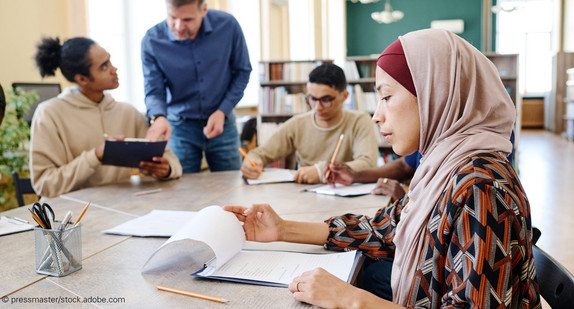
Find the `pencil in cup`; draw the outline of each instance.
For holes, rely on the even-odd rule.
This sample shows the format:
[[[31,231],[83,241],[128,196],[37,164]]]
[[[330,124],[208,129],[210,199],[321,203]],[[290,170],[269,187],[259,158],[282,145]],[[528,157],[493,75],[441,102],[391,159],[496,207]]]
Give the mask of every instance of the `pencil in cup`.
[[[344,134],[341,134],[338,141],[335,151],[332,157],[330,163],[329,161],[329,166],[333,164],[335,164],[334,163],[339,152],[341,147],[344,136]],[[328,178],[331,172],[330,167],[329,167],[325,176],[325,178]]]
[[[191,292],[183,290],[158,285],[156,289],[179,294],[194,297],[207,300],[223,303],[227,303],[228,301],[227,299],[219,297],[211,296],[203,294]]]
[[[258,167],[256,163],[251,159],[243,149],[244,148],[239,147],[238,149],[243,156],[251,163],[251,165],[257,169]],[[263,171],[260,171],[260,174],[263,174]]]

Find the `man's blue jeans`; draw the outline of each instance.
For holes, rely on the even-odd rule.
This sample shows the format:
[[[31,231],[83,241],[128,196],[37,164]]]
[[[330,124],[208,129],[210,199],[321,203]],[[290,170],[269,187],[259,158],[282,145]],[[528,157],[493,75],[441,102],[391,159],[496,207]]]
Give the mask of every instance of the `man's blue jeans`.
[[[236,120],[235,115],[232,111],[225,119],[223,133],[220,135],[211,139],[207,139],[203,132],[203,128],[207,124],[207,120],[186,119],[172,114],[168,114],[167,118],[172,128],[172,134],[169,140],[168,146],[180,160],[183,169],[183,173],[194,173],[200,171],[202,158],[204,153],[210,170],[215,171],[240,170],[241,164],[241,156],[237,148],[240,146],[239,135],[236,125]]]

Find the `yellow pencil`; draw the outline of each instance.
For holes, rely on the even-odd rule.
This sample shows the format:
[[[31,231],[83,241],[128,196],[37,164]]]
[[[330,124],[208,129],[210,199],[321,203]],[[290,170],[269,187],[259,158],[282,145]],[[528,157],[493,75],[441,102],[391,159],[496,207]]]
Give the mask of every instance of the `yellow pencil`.
[[[84,215],[89,206],[90,206],[91,202],[88,202],[88,203],[83,209],[79,216],[73,225],[74,226],[76,226],[80,221]]]
[[[206,295],[182,290],[158,285],[156,289],[165,291],[179,294],[198,298],[222,303],[226,303],[229,301],[228,300],[224,298]]]
[[[344,134],[341,134],[339,139],[334,153],[329,164],[329,165],[334,164],[336,158],[340,149],[344,136]],[[329,168],[326,173],[325,178],[328,178],[330,174],[330,168]]]
[[[239,147],[238,149],[243,156],[250,162],[253,167],[258,168],[257,164],[251,159],[243,149],[244,148]],[[260,171],[261,174],[263,174],[263,171]]]

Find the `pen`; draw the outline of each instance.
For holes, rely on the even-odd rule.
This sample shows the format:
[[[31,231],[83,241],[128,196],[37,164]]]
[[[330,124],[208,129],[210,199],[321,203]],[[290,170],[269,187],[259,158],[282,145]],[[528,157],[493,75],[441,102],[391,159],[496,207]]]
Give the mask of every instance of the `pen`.
[[[342,143],[343,137],[344,139],[344,134],[341,134],[338,142],[334,153],[329,164],[329,165],[334,164],[336,158],[340,149]],[[329,168],[326,173],[325,178],[328,178],[330,174],[330,168]]]
[[[74,226],[76,226],[80,221],[84,215],[88,207],[90,206],[91,202],[88,202],[88,203],[83,209],[78,218],[73,225]]]
[[[198,293],[191,292],[163,286],[158,285],[156,289],[179,294],[194,297],[212,301],[223,303],[227,303],[229,301],[228,300],[224,298],[211,296]]]
[[[162,189],[160,188],[156,189],[154,189],[145,191],[141,191],[134,193],[134,196],[138,196],[150,194],[162,192]]]
[[[71,219],[72,213],[71,211],[68,211],[61,222],[58,228],[61,231],[65,229],[65,228],[68,224]]]
[[[251,159],[243,149],[244,148],[239,147],[238,149],[243,156],[250,162],[253,167],[258,168],[256,163]],[[263,171],[260,171],[261,174],[263,174]]]

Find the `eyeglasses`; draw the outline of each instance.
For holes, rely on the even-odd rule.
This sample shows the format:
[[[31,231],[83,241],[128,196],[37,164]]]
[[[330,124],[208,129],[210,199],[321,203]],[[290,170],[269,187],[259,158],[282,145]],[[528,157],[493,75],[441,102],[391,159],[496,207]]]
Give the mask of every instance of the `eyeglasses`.
[[[305,98],[306,102],[313,108],[317,107],[317,103],[320,103],[323,108],[327,108],[331,107],[332,104],[336,97],[329,96],[325,96],[320,98],[316,98],[308,94]]]

